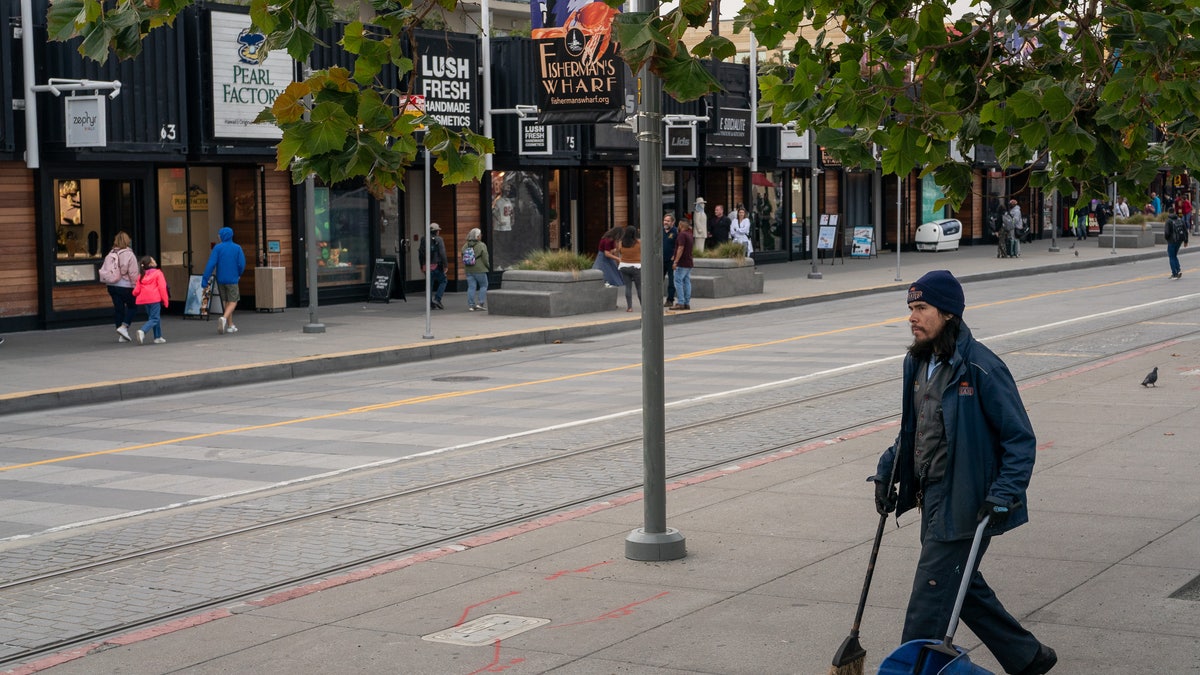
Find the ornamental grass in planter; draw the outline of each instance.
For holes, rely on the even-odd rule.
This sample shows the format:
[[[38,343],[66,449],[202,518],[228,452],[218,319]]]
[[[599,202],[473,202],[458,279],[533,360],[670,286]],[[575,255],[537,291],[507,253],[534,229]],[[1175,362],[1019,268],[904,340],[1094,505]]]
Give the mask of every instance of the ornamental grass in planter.
[[[590,255],[563,250],[539,250],[531,253],[524,259],[514,265],[509,269],[522,270],[562,272],[576,272],[591,269],[594,259]]]
[[[733,259],[742,262],[746,259],[746,250],[743,244],[731,241],[726,241],[713,248],[693,253],[693,258],[718,259]]]

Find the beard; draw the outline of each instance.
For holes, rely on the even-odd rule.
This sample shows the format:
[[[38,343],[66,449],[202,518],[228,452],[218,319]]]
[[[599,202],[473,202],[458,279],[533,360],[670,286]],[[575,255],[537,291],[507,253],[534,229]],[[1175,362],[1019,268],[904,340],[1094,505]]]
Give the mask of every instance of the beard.
[[[953,355],[961,328],[961,318],[953,315],[948,315],[947,321],[940,332],[932,338],[922,339],[914,337],[913,341],[908,348],[909,355],[919,362],[930,361],[935,358],[940,361],[946,361]]]

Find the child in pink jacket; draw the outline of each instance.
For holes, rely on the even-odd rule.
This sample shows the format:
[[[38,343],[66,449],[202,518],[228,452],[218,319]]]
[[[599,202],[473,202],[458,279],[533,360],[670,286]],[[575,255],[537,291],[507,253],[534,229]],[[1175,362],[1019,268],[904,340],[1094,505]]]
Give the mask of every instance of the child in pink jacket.
[[[154,344],[162,344],[166,342],[161,333],[161,322],[160,317],[162,308],[169,306],[167,283],[163,274],[157,267],[157,263],[152,256],[143,256],[139,261],[141,269],[141,275],[133,290],[137,305],[146,307],[148,320],[136,334],[138,344],[144,344],[146,333],[153,329]]]

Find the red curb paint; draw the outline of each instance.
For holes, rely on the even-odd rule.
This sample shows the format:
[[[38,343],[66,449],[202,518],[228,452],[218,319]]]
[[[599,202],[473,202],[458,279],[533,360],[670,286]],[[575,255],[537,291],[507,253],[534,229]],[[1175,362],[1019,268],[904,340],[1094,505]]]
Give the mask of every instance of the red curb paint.
[[[228,609],[217,609],[150,627],[112,638],[104,641],[103,645],[128,645],[144,640],[203,624],[233,615]]]
[[[4,671],[5,675],[28,675],[72,661],[85,656],[102,646],[102,643],[94,643],[70,650],[50,655],[8,671]]]

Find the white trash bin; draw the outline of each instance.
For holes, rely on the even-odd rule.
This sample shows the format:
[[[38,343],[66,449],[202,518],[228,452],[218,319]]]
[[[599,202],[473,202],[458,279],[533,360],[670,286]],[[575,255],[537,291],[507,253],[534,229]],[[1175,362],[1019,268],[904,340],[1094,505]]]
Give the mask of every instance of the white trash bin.
[[[915,242],[918,251],[931,251],[958,250],[962,234],[962,224],[958,219],[942,219],[924,223],[917,228]]]

